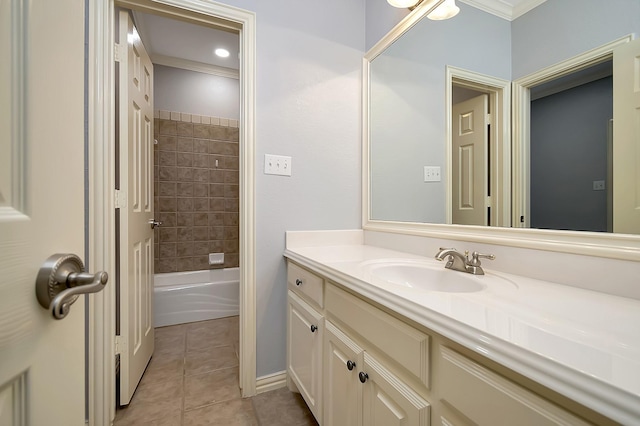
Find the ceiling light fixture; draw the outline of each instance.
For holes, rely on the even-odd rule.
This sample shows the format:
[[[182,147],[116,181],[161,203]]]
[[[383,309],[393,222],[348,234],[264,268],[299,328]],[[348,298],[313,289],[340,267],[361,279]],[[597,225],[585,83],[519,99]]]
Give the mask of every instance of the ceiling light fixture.
[[[432,20],[444,20],[449,19],[457,15],[460,11],[459,7],[455,4],[455,0],[446,0],[430,13],[426,17]]]
[[[229,57],[230,53],[228,50],[222,48],[218,48],[216,49],[215,50],[215,54],[220,57],[224,58]]]
[[[451,18],[458,14],[460,10],[458,6],[455,4],[455,0],[446,0],[432,11],[432,12],[427,15],[428,18],[434,20],[443,20]],[[386,0],[390,5],[399,8],[408,8],[411,10],[415,9],[424,0]]]
[[[410,8],[414,6],[421,1],[419,0],[387,0],[388,3],[392,6],[399,8]]]

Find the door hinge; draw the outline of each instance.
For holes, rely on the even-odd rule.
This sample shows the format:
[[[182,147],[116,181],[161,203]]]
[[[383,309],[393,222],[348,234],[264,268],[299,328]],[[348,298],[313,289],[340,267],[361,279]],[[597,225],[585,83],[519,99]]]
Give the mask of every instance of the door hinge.
[[[127,195],[125,191],[119,190],[115,190],[115,208],[125,208],[127,205]]]
[[[114,46],[114,61],[116,62],[120,62],[120,45],[117,43],[115,43]]]
[[[114,346],[115,350],[115,355],[121,354],[125,352],[126,352],[127,346],[127,341],[120,335],[116,335],[115,338]]]
[[[492,197],[491,196],[487,196],[485,202],[485,207],[493,207],[492,203],[493,201]]]

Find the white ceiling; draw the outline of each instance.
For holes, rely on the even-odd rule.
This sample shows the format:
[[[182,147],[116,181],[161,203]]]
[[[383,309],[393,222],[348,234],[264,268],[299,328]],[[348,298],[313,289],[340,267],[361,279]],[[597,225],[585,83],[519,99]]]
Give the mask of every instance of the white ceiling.
[[[141,12],[133,11],[134,19],[144,44],[154,63],[173,65],[191,63],[191,69],[197,69],[202,70],[208,67],[222,71],[239,69],[239,34],[204,26],[198,25]],[[547,0],[458,0],[465,3],[508,20],[514,20]],[[230,54],[229,58],[219,58],[213,52],[218,46],[229,50]],[[177,63],[166,58],[179,59]]]
[[[155,15],[134,11],[134,18],[138,31],[147,51],[154,63],[165,63],[160,58],[173,58],[216,67],[238,70],[239,66],[239,34]],[[231,54],[226,58],[220,58],[213,53],[215,49],[220,47],[228,50]]]

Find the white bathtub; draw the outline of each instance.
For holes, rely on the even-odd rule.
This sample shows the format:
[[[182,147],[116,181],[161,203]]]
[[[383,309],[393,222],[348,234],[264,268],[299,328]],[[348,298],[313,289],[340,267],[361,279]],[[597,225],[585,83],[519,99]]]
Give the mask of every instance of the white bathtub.
[[[154,279],[154,300],[155,316],[154,323],[156,327],[221,318],[239,314],[239,268],[228,268],[212,270],[155,274]]]

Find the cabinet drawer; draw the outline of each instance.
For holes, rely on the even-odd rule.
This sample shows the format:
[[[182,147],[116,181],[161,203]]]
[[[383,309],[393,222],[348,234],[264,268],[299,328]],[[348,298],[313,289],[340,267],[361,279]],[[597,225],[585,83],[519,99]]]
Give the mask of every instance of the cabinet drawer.
[[[425,386],[429,387],[429,336],[333,285],[329,284],[326,289],[325,301],[327,312],[375,346],[380,351],[419,379]]]
[[[321,308],[324,307],[323,294],[323,279],[320,277],[292,262],[288,262],[287,279],[289,289],[314,303]]]
[[[469,419],[476,425],[517,425],[521,426],[566,425],[585,425],[589,424],[567,411],[500,375],[478,364],[472,360],[447,347],[441,347],[439,358],[439,378],[437,384],[442,400]],[[451,420],[444,423],[443,417],[443,424],[452,424]]]

